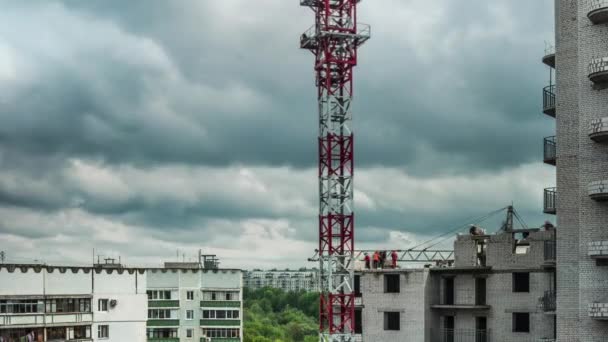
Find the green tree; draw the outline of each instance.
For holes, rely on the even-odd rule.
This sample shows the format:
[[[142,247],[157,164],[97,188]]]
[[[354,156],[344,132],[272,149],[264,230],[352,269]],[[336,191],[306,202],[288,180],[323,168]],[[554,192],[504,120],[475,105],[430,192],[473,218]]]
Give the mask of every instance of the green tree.
[[[258,290],[244,289],[244,342],[310,342],[317,341],[318,331],[317,314],[319,297],[317,293],[297,292],[285,292],[279,289],[266,288]]]

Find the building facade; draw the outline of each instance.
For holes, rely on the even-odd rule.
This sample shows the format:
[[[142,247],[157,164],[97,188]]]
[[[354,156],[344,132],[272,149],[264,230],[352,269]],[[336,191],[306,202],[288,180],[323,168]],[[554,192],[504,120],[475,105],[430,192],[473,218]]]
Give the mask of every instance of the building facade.
[[[146,341],[145,329],[147,317],[146,278],[146,271],[142,269],[110,269],[87,267],[57,267],[42,265],[0,265],[0,342],[23,341],[129,341],[142,342]]]
[[[555,52],[547,54],[542,60],[551,68],[555,68],[556,81],[552,116],[556,119],[556,156],[557,184],[554,210],[544,211],[556,214],[559,233],[557,239],[557,333],[558,341],[605,341],[608,334],[608,247],[608,205],[606,201],[608,197],[608,132],[608,0],[555,0]]]
[[[290,270],[278,271],[274,270],[266,271],[260,270],[246,271],[244,274],[244,286],[251,289],[258,289],[266,287],[281,289],[285,291],[313,291],[317,292],[319,288],[318,275],[318,270],[312,269],[303,269],[299,270]]]
[[[148,341],[176,342],[181,341],[204,341],[241,342],[243,336],[242,271],[233,269],[207,269],[190,265],[181,265],[174,263],[163,268],[157,269],[148,269],[147,276],[148,315],[147,330]]]
[[[357,300],[356,330],[361,341],[456,342],[463,341],[486,342],[526,342],[555,341],[555,230],[526,229],[522,230],[503,231],[494,235],[459,235],[454,244],[454,265],[447,267],[432,267],[405,269],[360,270],[355,281]]]

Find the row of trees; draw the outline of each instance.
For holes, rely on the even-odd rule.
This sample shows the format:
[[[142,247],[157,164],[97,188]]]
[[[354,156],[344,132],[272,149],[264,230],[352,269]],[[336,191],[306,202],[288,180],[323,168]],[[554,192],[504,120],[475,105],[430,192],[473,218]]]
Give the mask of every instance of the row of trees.
[[[319,297],[317,293],[311,292],[286,292],[279,289],[266,288],[257,290],[244,289],[244,342],[318,342],[318,325],[317,321]]]

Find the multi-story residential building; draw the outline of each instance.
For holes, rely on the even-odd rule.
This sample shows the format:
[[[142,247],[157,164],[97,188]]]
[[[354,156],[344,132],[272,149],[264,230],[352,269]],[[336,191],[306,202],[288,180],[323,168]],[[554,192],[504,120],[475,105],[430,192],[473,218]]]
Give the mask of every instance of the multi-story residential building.
[[[555,52],[548,53],[542,60],[551,68],[555,69],[556,91],[550,95],[554,101],[545,101],[544,107],[556,119],[555,162],[557,173],[557,189],[546,192],[545,212],[556,214],[559,233],[557,239],[557,341],[604,341],[608,333],[608,244],[608,203],[608,148],[606,144],[608,138],[608,0],[555,0]]]
[[[43,341],[101,341],[134,342],[155,341],[160,342],[201,341],[242,342],[242,271],[233,269],[219,269],[216,258],[199,263],[167,263],[161,268],[129,268],[113,263],[96,264],[92,267],[68,267],[41,265],[26,265],[0,264],[0,342]]]
[[[0,265],[0,342],[23,341],[111,341],[122,342],[127,341],[142,342],[146,341],[145,330],[147,316],[146,273],[145,269],[89,267],[59,267],[43,265],[5,265]]]
[[[555,229],[521,229],[516,230],[505,230],[493,235],[458,235],[454,245],[454,265],[448,266],[404,269],[398,268],[388,268],[375,270],[359,269],[355,281],[355,290],[357,294],[356,319],[356,331],[362,341],[452,342],[464,341],[485,342],[555,341]]]
[[[213,267],[202,267],[197,263],[167,263],[164,268],[148,269],[147,274],[148,313],[147,334],[149,341],[177,342],[182,341],[209,341],[238,342],[242,341],[243,332],[242,289],[242,271],[234,269],[220,269]]]
[[[285,271],[275,270],[266,271],[260,270],[246,271],[244,274],[244,286],[253,289],[258,289],[266,287],[277,288],[286,291],[318,291],[318,270],[314,269],[301,269],[299,270],[283,270]]]

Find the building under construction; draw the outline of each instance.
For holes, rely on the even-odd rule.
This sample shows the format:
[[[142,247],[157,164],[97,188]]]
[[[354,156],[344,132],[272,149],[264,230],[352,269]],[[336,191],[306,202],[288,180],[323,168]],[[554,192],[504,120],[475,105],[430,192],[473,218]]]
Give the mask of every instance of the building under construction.
[[[410,341],[443,342],[473,341],[478,342],[555,341],[556,328],[555,273],[556,260],[555,245],[556,230],[549,224],[542,228],[528,228],[514,229],[507,219],[507,224],[496,234],[487,234],[481,230],[473,230],[468,234],[457,236],[454,243],[453,262],[441,263],[439,258],[434,265],[427,265],[423,268],[393,268],[389,266],[369,269],[364,265],[359,264],[355,282],[357,302],[355,318],[357,339],[361,341]]]

